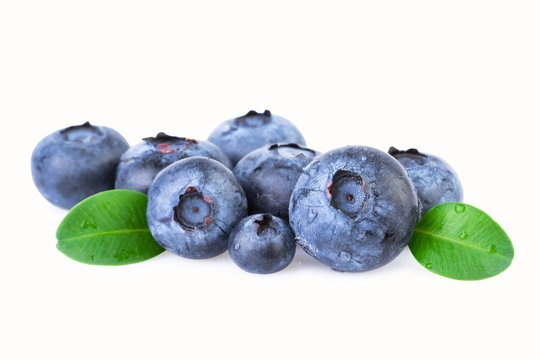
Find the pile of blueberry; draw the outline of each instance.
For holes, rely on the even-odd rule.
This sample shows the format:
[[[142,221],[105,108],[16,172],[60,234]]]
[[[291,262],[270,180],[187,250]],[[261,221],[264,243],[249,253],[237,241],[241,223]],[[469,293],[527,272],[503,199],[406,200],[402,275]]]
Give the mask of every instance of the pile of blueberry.
[[[68,209],[89,196],[110,189],[130,189],[148,194],[147,219],[152,236],[166,250],[187,258],[201,259],[216,256],[228,249],[231,258],[240,268],[253,273],[272,273],[285,268],[293,259],[297,242],[309,255],[336,270],[355,272],[375,269],[392,261],[407,245],[423,212],[442,202],[462,201],[462,188],[455,172],[442,159],[412,149],[401,151],[391,147],[388,153],[366,146],[346,146],[322,154],[306,147],[302,134],[291,122],[266,110],[262,113],[253,111],[220,124],[205,141],[173,136],[161,133],[131,147],[119,133],[110,128],[87,123],[58,131],[44,138],[33,151],[31,163],[33,179],[41,194],[54,205]]]

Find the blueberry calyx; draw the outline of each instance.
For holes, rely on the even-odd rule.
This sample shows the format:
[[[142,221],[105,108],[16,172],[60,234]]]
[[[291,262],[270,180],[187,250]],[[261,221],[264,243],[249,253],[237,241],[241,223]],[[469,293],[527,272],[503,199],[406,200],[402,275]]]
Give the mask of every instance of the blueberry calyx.
[[[163,132],[159,132],[155,137],[151,137],[143,138],[142,140],[153,145],[157,143],[172,142],[179,141],[185,139],[178,137],[169,135]]]
[[[271,150],[277,151],[281,148],[292,148],[311,153],[311,154],[316,155],[316,151],[313,150],[306,147],[300,146],[299,144],[293,143],[289,143],[285,144],[273,144],[269,146],[268,150],[273,151]]]
[[[388,151],[389,154],[395,157],[396,155],[405,154],[417,156],[421,157],[425,157],[428,156],[424,154],[419,152],[416,148],[411,148],[405,151],[404,150],[400,150],[392,146],[391,146]]]
[[[356,218],[361,211],[366,207],[368,196],[365,191],[365,182],[359,174],[346,170],[338,170],[334,174],[330,183],[327,188],[327,195],[330,200],[330,205],[339,211],[344,213],[351,218]]]
[[[184,150],[188,148],[192,144],[198,144],[198,141],[194,139],[182,137],[170,136],[163,132],[159,132],[155,137],[151,137],[143,138],[142,140],[151,145],[155,147],[157,152],[164,153],[173,153],[178,151],[170,147],[170,144],[176,144],[180,143],[185,142]]]
[[[388,153],[392,156],[397,159],[402,156],[407,156],[411,158],[417,159],[418,163],[422,165],[424,164],[424,159],[428,156],[424,154],[419,152],[416,148],[411,148],[405,151],[404,150],[400,150],[392,146],[388,149]]]
[[[97,137],[101,136],[102,134],[101,130],[97,127],[91,125],[89,121],[88,121],[81,125],[77,125],[68,127],[60,131],[60,133],[65,141],[86,142],[93,140]]]
[[[317,155],[317,152],[313,150],[295,143],[289,143],[285,144],[273,144],[268,147],[268,151],[272,151],[276,153],[280,156],[284,158],[294,157],[303,158],[308,158],[310,159]]]
[[[271,214],[267,213],[262,215],[259,219],[253,221],[257,224],[257,228],[256,232],[258,236],[259,235],[263,234],[267,229],[270,229],[276,232],[275,228],[271,226],[273,221],[273,218]]]
[[[262,113],[258,113],[258,112],[254,110],[250,110],[247,114],[243,116],[245,117],[256,116],[260,116],[271,117],[271,112],[268,110],[266,110]]]
[[[234,119],[234,124],[238,126],[245,126],[253,128],[263,125],[271,121],[272,115],[270,111],[266,109],[263,113],[259,113],[255,110],[251,110],[243,116],[238,117]]]
[[[61,134],[65,134],[69,132],[71,130],[76,129],[89,128],[93,128],[93,127],[88,120],[86,122],[80,125],[76,125],[68,127],[60,131]]]
[[[211,199],[200,192],[194,187],[189,186],[183,194],[180,195],[178,204],[173,208],[174,212],[174,220],[179,223],[182,228],[187,231],[192,232],[198,229],[202,229],[212,223],[215,213],[215,206]]]

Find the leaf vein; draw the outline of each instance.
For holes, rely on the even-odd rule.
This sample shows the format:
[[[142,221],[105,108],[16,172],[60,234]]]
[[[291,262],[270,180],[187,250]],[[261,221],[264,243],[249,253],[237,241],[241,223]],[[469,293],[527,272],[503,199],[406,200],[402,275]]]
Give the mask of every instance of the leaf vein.
[[[416,228],[414,231],[423,234],[431,236],[438,239],[467,247],[484,252],[490,255],[494,255],[505,258],[505,259],[509,257],[502,254],[496,253],[490,253],[489,250],[476,246],[470,243],[462,242],[456,240],[450,237],[442,235],[437,233],[424,230]]]
[[[113,235],[131,234],[136,233],[150,232],[148,228],[144,228],[142,229],[125,229],[108,231],[96,233],[90,233],[82,235],[71,237],[59,239],[57,240],[61,241],[68,241],[85,239],[95,237],[101,237]]]

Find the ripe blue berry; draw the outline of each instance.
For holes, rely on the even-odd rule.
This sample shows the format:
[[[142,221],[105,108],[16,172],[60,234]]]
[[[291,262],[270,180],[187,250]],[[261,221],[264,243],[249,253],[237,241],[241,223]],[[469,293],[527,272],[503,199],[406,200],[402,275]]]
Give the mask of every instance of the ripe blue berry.
[[[234,229],[229,238],[229,242],[228,246],[230,257],[239,267],[248,272],[259,274],[265,274],[277,272],[285,268],[293,260],[296,245],[293,234],[287,222],[270,214],[269,213],[252,215],[242,220]]]
[[[392,156],[376,149],[359,146],[346,146],[320,155],[305,168],[294,189],[290,202],[289,213],[291,226],[301,247],[310,255],[336,270],[356,272],[374,269],[386,264],[395,258],[409,242],[419,217],[419,203],[412,183],[404,169]]]
[[[244,192],[232,173],[229,169],[219,162],[205,157],[194,156],[175,162],[164,169],[156,176],[149,189],[148,195],[147,218],[150,231],[157,242],[165,249],[178,255],[189,258],[199,259],[212,257],[220,254],[227,249],[228,237],[234,226],[247,215],[247,203]]]
[[[110,128],[102,126],[94,126],[87,122],[81,125],[73,126],[54,132],[40,141],[32,153],[31,167],[34,183],[43,196],[54,205],[68,209],[84,199],[99,192],[114,188],[115,175],[118,163],[122,154],[129,146],[126,140],[117,132]]]

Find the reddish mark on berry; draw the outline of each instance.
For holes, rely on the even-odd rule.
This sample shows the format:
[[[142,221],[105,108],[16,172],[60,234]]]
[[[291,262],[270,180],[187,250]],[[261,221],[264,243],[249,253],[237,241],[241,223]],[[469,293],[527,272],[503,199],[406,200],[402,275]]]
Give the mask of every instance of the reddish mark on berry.
[[[327,185],[326,193],[328,198],[331,199],[332,197],[332,196],[331,192],[333,183],[331,180],[328,186]]]
[[[183,149],[184,150],[185,150],[192,144],[198,144],[198,141],[194,139],[188,138],[183,139],[187,142]]]
[[[174,153],[178,151],[173,149],[166,143],[161,143],[157,145],[156,146],[156,150],[161,153],[167,154],[170,153]]]

